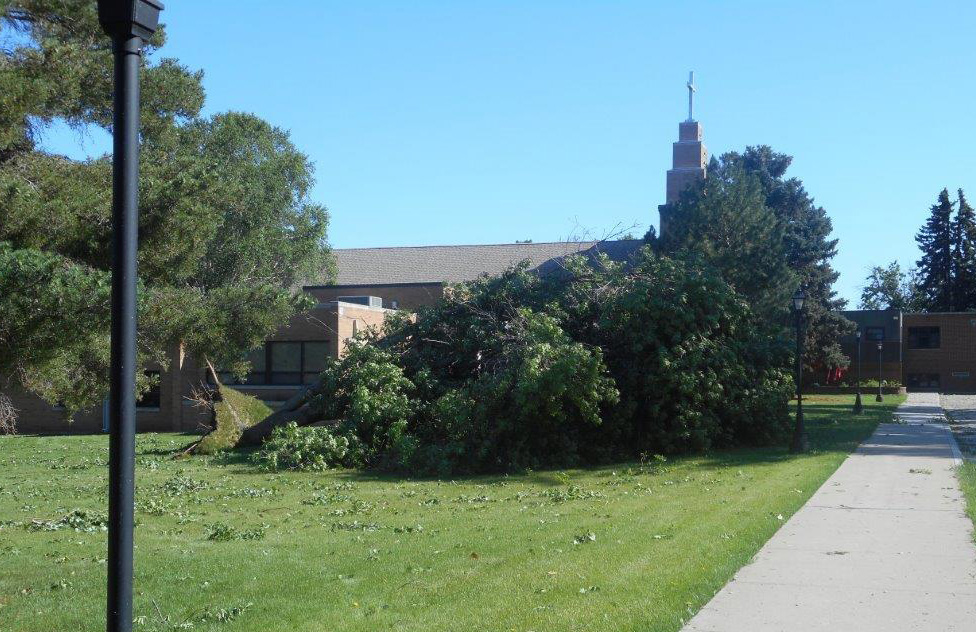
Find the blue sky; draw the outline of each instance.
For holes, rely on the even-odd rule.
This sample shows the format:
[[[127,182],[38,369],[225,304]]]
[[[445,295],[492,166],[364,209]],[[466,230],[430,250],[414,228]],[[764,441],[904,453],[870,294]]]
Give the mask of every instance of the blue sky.
[[[869,267],[895,259],[909,265],[918,257],[913,238],[941,187],[976,189],[976,128],[971,119],[976,96],[975,2],[856,2],[384,2],[169,0],[163,15],[170,41],[161,53],[205,71],[206,111],[248,110],[285,129],[316,164],[317,183],[312,197],[331,210],[330,243],[339,247],[561,240],[573,235],[602,236],[635,224],[637,235],[656,222],[678,122],[686,116],[686,72],[694,68],[699,89],[695,107],[711,154],[763,143],[795,157],[790,174],[799,177],[831,217],[841,250],[833,264],[842,274],[837,290],[855,303]],[[44,138],[47,148],[74,156],[107,150],[107,137],[96,131],[83,136],[55,126]]]

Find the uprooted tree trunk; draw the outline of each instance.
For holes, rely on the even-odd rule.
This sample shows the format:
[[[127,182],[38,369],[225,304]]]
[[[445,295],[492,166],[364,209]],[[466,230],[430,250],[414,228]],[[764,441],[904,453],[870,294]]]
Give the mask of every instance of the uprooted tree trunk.
[[[238,412],[229,401],[224,401],[221,394],[222,384],[210,360],[206,360],[207,370],[213,384],[212,388],[201,389],[194,398],[198,406],[203,406],[209,409],[211,422],[209,431],[173,456],[177,458],[194,454],[203,440],[218,429],[218,424],[215,403],[221,401],[225,403],[233,418],[235,424],[240,428],[244,426]]]
[[[320,378],[315,382],[305,386],[296,394],[287,400],[273,413],[260,422],[244,429],[235,447],[239,448],[259,445],[272,433],[275,428],[294,422],[300,426],[307,425],[316,421],[315,412],[311,406],[312,397],[322,382]]]
[[[16,426],[17,412],[10,398],[0,392],[0,435],[5,434],[16,434]]]

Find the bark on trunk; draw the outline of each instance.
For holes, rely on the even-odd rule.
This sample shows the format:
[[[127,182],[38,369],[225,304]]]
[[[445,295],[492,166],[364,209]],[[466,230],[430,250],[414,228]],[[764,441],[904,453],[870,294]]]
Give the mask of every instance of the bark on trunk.
[[[217,430],[217,422],[216,411],[214,407],[214,402],[222,400],[221,388],[221,384],[217,374],[211,362],[207,359],[207,369],[214,386],[211,394],[208,395],[208,401],[204,404],[202,395],[198,403],[202,405],[209,405],[211,420],[211,430],[202,436],[174,454],[173,458],[180,458],[188,456],[195,453],[202,440]],[[227,405],[236,423],[241,426],[240,417],[228,401]]]

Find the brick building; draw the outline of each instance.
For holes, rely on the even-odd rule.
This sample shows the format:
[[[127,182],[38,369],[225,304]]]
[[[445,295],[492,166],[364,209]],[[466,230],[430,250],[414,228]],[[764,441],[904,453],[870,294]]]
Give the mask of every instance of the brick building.
[[[884,380],[896,381],[912,390],[925,390],[947,392],[976,392],[976,312],[942,313],[904,313],[899,310],[861,310],[843,312],[844,316],[853,321],[861,332],[862,379],[876,379],[879,374],[879,358],[878,343],[882,348],[880,354],[880,374]],[[840,340],[843,351],[852,361],[851,370],[856,372],[857,352],[857,339],[853,334]]]

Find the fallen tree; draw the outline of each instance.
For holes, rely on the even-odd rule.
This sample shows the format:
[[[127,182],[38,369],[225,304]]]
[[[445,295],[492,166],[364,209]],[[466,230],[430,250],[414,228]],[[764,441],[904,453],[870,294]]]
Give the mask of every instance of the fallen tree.
[[[300,426],[307,425],[316,421],[316,410],[311,404],[317,392],[322,387],[322,381],[320,377],[316,382],[304,387],[296,394],[287,400],[274,412],[262,420],[244,429],[236,443],[235,448],[258,446],[271,435],[274,429],[294,421]]]
[[[179,452],[177,456],[184,456],[192,454],[210,454],[234,448],[238,444],[241,434],[256,423],[267,417],[271,411],[264,403],[257,399],[225,386],[221,382],[212,364],[207,361],[207,368],[211,383],[198,390],[195,396],[197,404],[208,409],[210,413],[210,428],[208,432]]]

